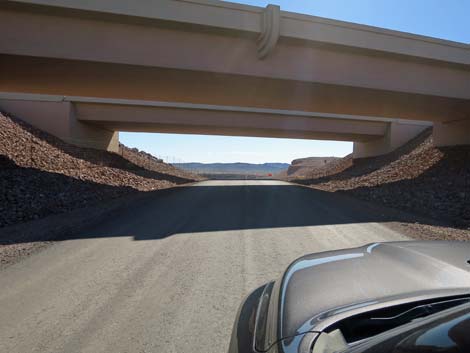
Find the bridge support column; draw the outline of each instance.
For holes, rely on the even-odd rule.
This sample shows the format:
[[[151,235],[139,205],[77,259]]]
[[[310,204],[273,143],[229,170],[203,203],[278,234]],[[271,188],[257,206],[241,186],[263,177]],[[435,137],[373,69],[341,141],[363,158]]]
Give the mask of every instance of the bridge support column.
[[[470,145],[470,120],[464,120],[459,122],[439,123],[434,123],[433,133],[433,137],[434,145],[438,147],[460,145]]]
[[[385,135],[381,138],[367,142],[354,142],[353,149],[353,159],[373,157],[389,153],[400,147],[415,137],[427,128],[431,126],[431,123],[425,122],[419,122],[400,120],[392,122],[388,125]]]
[[[68,143],[83,147],[105,150],[113,152],[118,152],[119,144],[119,137],[118,132],[111,131],[95,126],[78,121],[75,117],[74,107],[72,103],[58,100],[48,99],[41,101],[30,101],[22,99],[5,99],[0,96],[0,110],[1,110],[25,121],[39,129],[49,133],[59,138]]]

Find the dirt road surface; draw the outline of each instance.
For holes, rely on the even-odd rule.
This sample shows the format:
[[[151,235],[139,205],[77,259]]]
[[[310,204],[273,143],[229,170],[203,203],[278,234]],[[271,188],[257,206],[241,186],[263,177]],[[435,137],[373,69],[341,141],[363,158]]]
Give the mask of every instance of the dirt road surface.
[[[175,190],[159,197],[151,198],[133,205],[111,219],[68,240],[62,241],[0,272],[0,352],[87,352],[91,353],[108,352],[179,352],[226,352],[236,311],[243,297],[269,280],[277,278],[291,261],[306,253],[356,246],[379,241],[407,240],[404,236],[380,224],[387,216],[373,209],[365,208],[363,203],[342,196],[277,181],[208,181]]]

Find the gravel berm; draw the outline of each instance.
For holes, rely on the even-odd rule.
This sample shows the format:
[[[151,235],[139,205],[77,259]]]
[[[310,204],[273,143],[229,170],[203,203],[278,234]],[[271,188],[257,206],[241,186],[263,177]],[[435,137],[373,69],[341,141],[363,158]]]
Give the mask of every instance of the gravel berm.
[[[308,178],[290,180],[319,190],[344,193],[365,200],[397,209],[406,211],[438,221],[442,224],[442,228],[434,228],[430,226],[409,226],[415,232],[429,234],[428,238],[437,239],[455,238],[460,239],[470,239],[468,229],[470,229],[470,146],[434,147],[431,127],[402,147],[387,155],[371,158],[353,160],[351,155],[326,165],[322,168],[312,169]]]
[[[131,193],[158,190],[198,180],[197,176],[178,169],[146,153],[120,145],[120,153],[115,153],[74,146],[35,128],[19,119],[0,113],[0,228],[73,210],[92,206],[100,202],[116,198]]]

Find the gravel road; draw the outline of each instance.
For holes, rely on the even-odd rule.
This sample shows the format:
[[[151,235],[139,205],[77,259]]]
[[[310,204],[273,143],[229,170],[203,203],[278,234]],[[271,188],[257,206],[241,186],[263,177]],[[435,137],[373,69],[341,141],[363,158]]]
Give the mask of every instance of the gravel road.
[[[0,352],[114,352],[217,352],[226,352],[235,314],[243,297],[269,280],[277,278],[292,260],[307,253],[361,245],[378,241],[404,240],[406,237],[379,223],[388,219],[380,211],[366,207],[364,203],[343,196],[276,181],[211,181],[180,188],[159,197],[146,199],[101,224],[69,240],[60,242],[0,272]]]

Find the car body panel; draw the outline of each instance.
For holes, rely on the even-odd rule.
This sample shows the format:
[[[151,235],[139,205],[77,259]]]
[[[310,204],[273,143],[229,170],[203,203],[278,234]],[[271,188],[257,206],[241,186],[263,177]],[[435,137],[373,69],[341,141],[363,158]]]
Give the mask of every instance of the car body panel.
[[[294,261],[279,279],[262,286],[252,293],[242,305],[236,320],[229,353],[256,352],[277,353],[310,352],[315,340],[342,320],[371,311],[406,304],[470,296],[470,242],[432,241],[408,241],[403,242],[375,243],[356,248],[317,253],[304,256]]]
[[[470,267],[467,262],[470,258],[470,243],[448,242],[393,242],[371,244],[358,248],[319,253],[305,256],[292,263],[284,274],[281,287],[279,331],[279,338],[291,337],[307,331],[320,331],[326,327],[320,323],[334,316],[354,312],[365,308],[369,309],[390,303],[390,305],[406,300],[420,300],[434,297],[470,294]]]

